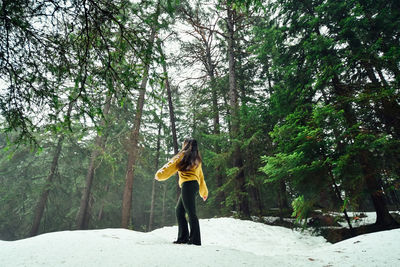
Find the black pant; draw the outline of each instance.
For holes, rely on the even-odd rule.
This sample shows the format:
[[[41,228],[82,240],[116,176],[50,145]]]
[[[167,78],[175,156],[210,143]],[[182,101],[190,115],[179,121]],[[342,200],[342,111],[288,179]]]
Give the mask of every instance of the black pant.
[[[196,214],[196,208],[195,203],[196,195],[198,194],[199,186],[198,182],[195,180],[193,181],[187,181],[182,184],[181,194],[177,203],[176,208],[176,215],[178,223],[178,242],[182,243],[186,243],[186,242],[190,244],[201,245],[200,230],[198,218]],[[188,228],[188,224],[185,215],[186,212],[188,215],[190,227],[190,234]]]

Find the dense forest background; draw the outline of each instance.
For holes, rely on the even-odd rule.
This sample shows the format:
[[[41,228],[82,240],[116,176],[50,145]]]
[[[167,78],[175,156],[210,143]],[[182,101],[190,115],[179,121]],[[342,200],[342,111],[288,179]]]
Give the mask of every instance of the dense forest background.
[[[52,231],[117,227],[146,231],[175,223],[174,208],[179,191],[174,177],[165,182],[155,182],[153,173],[178,151],[184,138],[190,136],[198,140],[203,159],[203,167],[210,194],[206,202],[198,200],[199,218],[234,215],[240,218],[268,215],[289,216],[293,213],[300,220],[306,218],[313,209],[336,211],[377,211],[377,226],[390,227],[398,225],[389,211],[400,207],[400,2],[396,0],[270,0],[205,0],[201,1],[155,0],[40,0],[2,0],[0,11],[0,126],[0,239],[13,240]]]

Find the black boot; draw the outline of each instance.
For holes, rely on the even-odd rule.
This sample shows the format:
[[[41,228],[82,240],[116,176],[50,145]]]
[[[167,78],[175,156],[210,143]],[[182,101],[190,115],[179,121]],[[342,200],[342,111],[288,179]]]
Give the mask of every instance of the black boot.
[[[177,240],[172,242],[174,243],[172,244],[187,244],[188,242],[188,240],[184,241],[186,240]]]

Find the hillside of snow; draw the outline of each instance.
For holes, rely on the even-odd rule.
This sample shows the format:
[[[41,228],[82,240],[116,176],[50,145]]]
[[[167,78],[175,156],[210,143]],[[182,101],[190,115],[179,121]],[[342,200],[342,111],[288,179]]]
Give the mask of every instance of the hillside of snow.
[[[0,241],[0,266],[4,267],[25,266],[203,266],[231,266],[345,266],[400,266],[400,229],[374,233],[360,236],[334,244],[327,243],[323,238],[277,226],[272,226],[254,222],[228,218],[200,219],[202,239],[202,246],[172,244],[177,234],[177,226],[166,227],[147,233],[132,231],[124,229],[113,229],[78,231],[66,231],[43,234],[35,237],[16,241]]]

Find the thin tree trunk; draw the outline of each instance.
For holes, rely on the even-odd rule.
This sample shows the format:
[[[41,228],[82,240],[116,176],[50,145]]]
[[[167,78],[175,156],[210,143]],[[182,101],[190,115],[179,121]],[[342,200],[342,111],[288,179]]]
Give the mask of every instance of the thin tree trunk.
[[[279,182],[279,202],[280,208],[282,209],[281,213],[284,209],[289,209],[288,201],[287,197],[286,186],[285,180],[281,179]]]
[[[93,150],[91,155],[90,160],[88,171],[86,177],[86,184],[83,190],[81,199],[80,206],[77,216],[76,223],[76,229],[86,229],[85,225],[85,221],[89,220],[88,211],[88,205],[94,176],[95,164],[97,158],[101,151],[99,151],[103,149],[107,138],[104,134],[100,136],[97,134],[96,138],[94,150]],[[106,102],[103,111],[103,116],[107,116],[109,112],[111,104],[112,96],[110,93],[106,98]],[[104,119],[101,123],[102,126],[104,126],[105,122]]]
[[[148,231],[151,231],[153,226],[154,218],[154,214],[155,196],[156,183],[155,179],[153,179],[152,186],[151,202],[149,218]]]
[[[101,201],[101,205],[98,213],[97,220],[100,221],[101,221],[103,217],[104,209],[105,200],[104,199]],[[109,185],[107,184],[105,187],[105,192],[107,193],[109,189]]]
[[[264,209],[262,203],[261,195],[259,190],[260,188],[257,184],[255,175],[253,174],[252,174],[250,179],[252,180],[253,185],[249,186],[249,189],[248,189],[251,193],[252,198],[254,202],[250,202],[252,203],[251,208],[252,206],[252,214],[255,214],[259,216],[262,216],[262,213]]]
[[[336,183],[335,179],[332,172],[332,166],[329,166],[329,175],[331,179],[332,185],[334,186],[334,190],[337,197],[341,203],[344,203],[343,198],[342,200],[341,194],[339,188]],[[347,209],[345,208],[343,208],[343,213],[347,222],[348,223],[351,235],[354,236],[356,235],[351,223],[350,219],[347,213]]]
[[[65,135],[62,133],[59,138],[57,144],[54,154],[49,174],[47,178],[46,183],[44,187],[41,195],[36,206],[34,216],[33,223],[30,231],[29,236],[37,236],[40,224],[44,211],[47,201],[49,193],[51,189],[58,164],[59,157],[61,153],[62,146]],[[70,102],[68,108],[67,114],[67,118],[70,118],[72,110],[73,102]]]
[[[170,86],[169,81],[166,63],[166,58],[163,52],[162,45],[163,44],[159,43],[159,49],[161,56],[161,57],[165,59],[162,61],[162,65],[164,74],[165,81],[165,85],[167,92],[168,103],[171,128],[172,137],[173,141],[174,154],[176,155],[179,151],[177,139],[175,120],[174,106],[172,100],[172,94]],[[178,199],[180,195],[180,188],[178,182],[179,177],[176,174],[176,199]]]
[[[229,4],[227,7],[227,25],[228,35],[227,39],[228,47],[229,75],[229,93],[230,103],[232,136],[234,149],[233,150],[233,166],[239,169],[235,180],[237,200],[238,202],[238,211],[241,216],[250,217],[246,186],[245,185],[245,177],[243,167],[243,161],[239,145],[236,139],[239,137],[240,126],[239,113],[238,96],[237,91],[235,61],[235,39],[234,35],[235,31],[234,24],[235,26],[235,16],[236,12]]]
[[[100,221],[102,220],[103,216],[104,207],[104,203],[101,203],[101,205],[98,213],[97,220]]]
[[[166,184],[163,184],[163,192],[162,209],[162,225],[165,225],[166,217],[166,208],[165,210],[166,194],[167,188]]]
[[[212,92],[213,113],[214,117],[213,122],[213,131],[214,135],[219,136],[220,134],[220,130],[219,113],[218,104],[216,84],[214,75],[210,73]],[[216,180],[218,189],[220,189],[222,188],[223,184],[223,179],[224,177],[220,166],[219,164],[216,168]],[[217,190],[218,193],[216,197],[216,198],[220,211],[223,207],[222,203],[225,201],[225,195],[223,191],[222,190]],[[216,154],[221,154],[221,148],[218,141],[216,141],[215,144],[215,150]]]
[[[172,101],[172,95],[167,72],[166,68],[166,64],[164,62],[163,66],[163,70],[165,74],[165,85],[167,90],[168,100],[169,110],[171,129],[173,141],[174,152],[175,156],[179,151],[177,139],[176,129],[175,122],[175,118],[174,107]],[[178,199],[180,194],[180,188],[178,182],[179,177],[176,174],[176,199]]]
[[[161,144],[161,135],[162,123],[162,119],[163,105],[161,108],[159,124],[158,125],[157,145],[156,150],[155,169],[158,170],[159,166],[159,160]],[[154,215],[155,197],[156,181],[157,180],[153,179],[152,187],[151,202],[150,212],[149,219],[148,231],[151,231],[153,227]]]
[[[177,139],[177,135],[176,131],[174,106],[173,106],[171,89],[169,83],[168,75],[167,72],[166,68],[166,64],[164,62],[163,67],[163,68],[165,75],[165,84],[167,91],[168,99],[169,111],[170,119],[171,129],[173,140],[174,155],[175,153],[176,155],[179,151],[179,149]]]
[[[137,102],[136,115],[133,128],[129,139],[129,143],[128,150],[129,148],[125,179],[125,185],[123,195],[122,205],[121,228],[128,228],[130,221],[131,210],[132,204],[132,194],[134,175],[134,170],[136,162],[138,151],[138,142],[143,108],[145,96],[146,87],[147,83],[149,70],[150,66],[151,52],[153,49],[156,32],[158,27],[157,24],[159,13],[160,6],[158,2],[157,7],[155,15],[155,19],[154,24],[152,28],[149,43],[149,50],[145,60],[145,68],[139,92],[139,96]]]
[[[196,136],[197,131],[197,127],[196,118],[197,111],[196,106],[197,108],[197,101],[195,98],[192,103],[193,108],[192,111],[192,136]]]
[[[58,166],[58,160],[61,153],[62,144],[64,139],[64,135],[62,134],[59,138],[53,158],[51,167],[50,172],[47,178],[47,180],[41,195],[38,202],[35,210],[33,223],[29,236],[36,236],[38,232],[40,224],[44,211],[48,197],[49,192],[50,192],[57,166]]]

